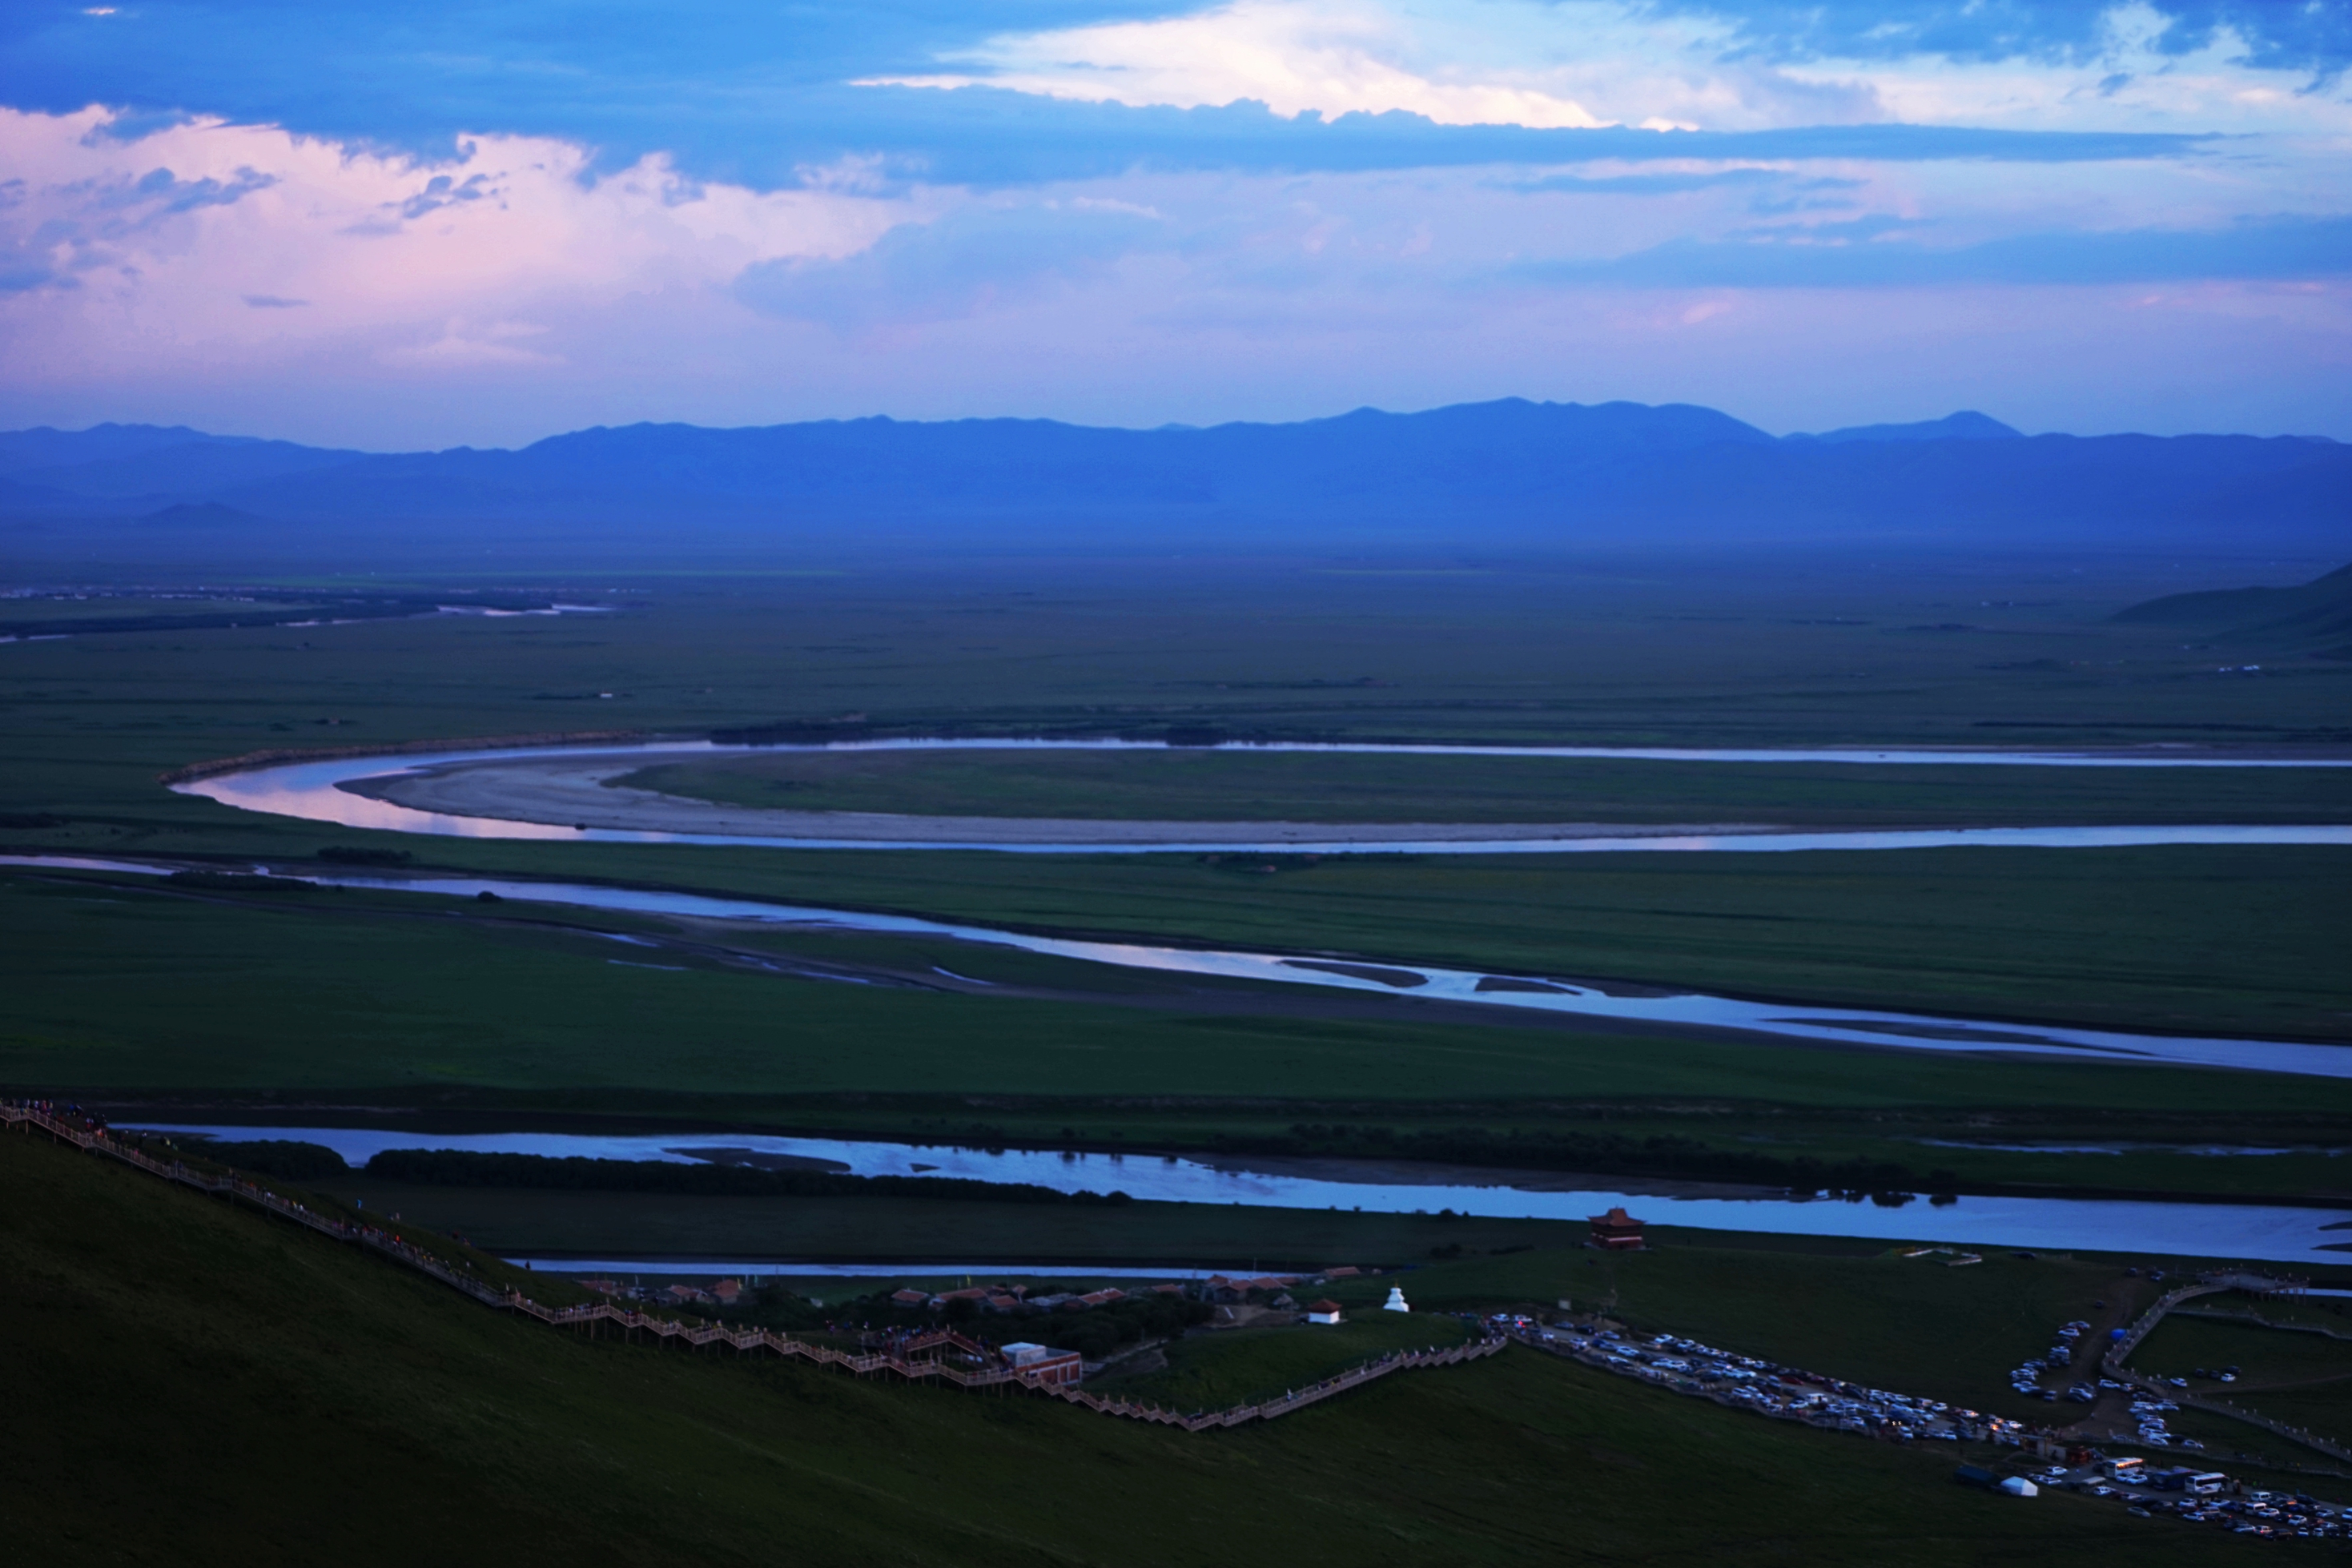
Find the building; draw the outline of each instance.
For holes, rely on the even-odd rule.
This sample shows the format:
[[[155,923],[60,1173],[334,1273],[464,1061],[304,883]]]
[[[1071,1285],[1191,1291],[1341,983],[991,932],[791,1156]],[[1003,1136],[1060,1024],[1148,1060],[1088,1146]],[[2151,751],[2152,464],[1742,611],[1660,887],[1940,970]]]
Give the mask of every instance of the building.
[[[742,1294],[742,1288],[740,1281],[730,1279],[716,1281],[709,1289],[709,1294],[720,1305],[734,1305]]]
[[[1409,1312],[1411,1309],[1402,1292],[1401,1286],[1391,1285],[1382,1309],[1385,1310]]]
[[[1631,1216],[1622,1206],[1612,1206],[1605,1215],[1590,1216],[1591,1238],[1589,1245],[1606,1250],[1619,1251],[1644,1249],[1643,1221]]]
[[[932,1297],[923,1290],[908,1288],[897,1290],[889,1298],[894,1305],[904,1308],[919,1308],[928,1305]]]
[[[1307,1321],[1313,1323],[1337,1324],[1342,1321],[1342,1310],[1339,1304],[1326,1299],[1311,1302],[1307,1310]]]
[[[1082,1380],[1084,1368],[1081,1356],[1077,1352],[1056,1350],[1034,1343],[1015,1342],[999,1348],[1009,1367],[1024,1382],[1035,1386],[1075,1385]]]

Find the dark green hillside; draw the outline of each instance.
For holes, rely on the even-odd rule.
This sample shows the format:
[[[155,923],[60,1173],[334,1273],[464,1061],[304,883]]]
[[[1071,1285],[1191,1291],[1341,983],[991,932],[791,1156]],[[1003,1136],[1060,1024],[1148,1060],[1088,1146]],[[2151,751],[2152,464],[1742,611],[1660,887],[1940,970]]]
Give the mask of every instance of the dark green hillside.
[[[2257,587],[2174,595],[2130,606],[2113,617],[2117,623],[2213,629],[2229,641],[2263,642],[2305,647],[2317,657],[2352,658],[2352,564],[2305,584],[2286,588]]]
[[[492,1313],[383,1263],[34,1139],[0,1138],[0,1330],[9,1349],[9,1415],[0,1425],[0,1508],[22,1559],[266,1563],[776,1562],[808,1563],[1185,1563],[1211,1560],[1419,1563],[2075,1563],[2123,1554],[2145,1565],[2242,1562],[2244,1543],[2058,1496],[2021,1504],[1949,1485],[1950,1458],[1768,1424],[1517,1351],[1464,1369],[1402,1375],[1270,1427],[1198,1436],[1127,1425],[1039,1402],[872,1384],[782,1363],[583,1342]]]

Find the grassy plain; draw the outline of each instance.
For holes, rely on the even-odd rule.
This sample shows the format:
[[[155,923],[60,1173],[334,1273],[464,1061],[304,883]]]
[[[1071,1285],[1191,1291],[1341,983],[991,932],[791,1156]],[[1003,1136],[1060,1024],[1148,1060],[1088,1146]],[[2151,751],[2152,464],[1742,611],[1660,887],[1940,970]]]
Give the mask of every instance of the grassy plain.
[[[2168,1317],[2136,1352],[2132,1363],[2140,1370],[2189,1378],[2194,1391],[2319,1434],[2340,1444],[2352,1443],[2352,1323],[2339,1318],[2333,1326],[2344,1337],[2200,1317]],[[2237,1367],[2237,1382],[2227,1385],[2195,1373]]]
[[[1692,1563],[2072,1563],[2116,1553],[2149,1565],[2237,1561],[2243,1543],[2059,1496],[2031,1510],[1948,1484],[1949,1458],[1766,1423],[1522,1352],[1447,1372],[1404,1374],[1270,1426],[1202,1437],[1113,1422],[1040,1403],[869,1384],[781,1363],[585,1342],[488,1312],[389,1266],[35,1141],[0,1139],[0,1179],[19,1200],[0,1206],[0,1328],[12,1346],[12,1418],[0,1426],[0,1488],[15,1537],[30,1551],[191,1563],[413,1563],[423,1557],[619,1563],[679,1554],[712,1563],[772,1562],[779,1539],[811,1563],[1175,1563],[1233,1551],[1299,1561]]]
[[[2173,633],[2104,618],[2138,597],[2305,565],[1950,561],[1883,569],[1626,562],[1318,563],[1088,570],[1009,563],[955,572],[534,581],[528,586],[621,607],[610,616],[82,636],[0,648],[0,842],[9,848],[307,861],[329,843],[407,850],[419,867],[609,879],[1075,931],[1325,952],[1974,1016],[2339,1041],[2352,1037],[2352,851],[2242,848],[1696,857],[1348,858],[1268,873],[1189,858],[814,854],[399,837],[236,812],[157,786],[162,770],[252,749],[592,729],[690,732],[779,721],[975,733],[1162,733],[1173,724],[1256,733],[1657,744],[2214,742],[2295,745],[2339,740],[2352,668],[2316,660],[2246,674]],[[1147,1146],[1336,1119],[1501,1129],[1601,1117],[1633,1136],[1680,1132],[2058,1184],[2326,1193],[2342,1185],[2325,1154],[2216,1162],[2152,1149],[2107,1157],[1927,1148],[1916,1140],[2327,1142],[2338,1091],[2325,1081],[1891,1055],[1424,1016],[1411,1003],[1173,984],[974,948],[593,922],[662,941],[662,953],[625,955],[550,908],[493,919],[394,898],[194,899],[11,878],[0,894],[11,1005],[0,1032],[0,1078],[20,1088],[441,1109],[448,1114],[622,1117],[900,1133],[967,1131]],[[1578,796],[1596,812],[1760,805],[1855,813],[2328,815],[2335,774],[1725,775],[1634,771]],[[694,943],[989,979],[1003,994],[827,985],[744,972]],[[1087,793],[1069,779],[1019,782],[1024,810]],[[1182,752],[1137,761],[1218,767]]]
[[[0,1076],[172,1120],[345,1121],[363,1108],[459,1125],[731,1126],[982,1142],[1075,1142],[1103,1149],[1214,1146],[1218,1139],[1282,1137],[1294,1123],[1359,1122],[1413,1130],[1567,1131],[1835,1162],[1857,1157],[1985,1180],[2123,1190],[2342,1194],[2342,1162],[2323,1152],[2352,1110],[2352,1087],[2326,1079],[1848,1050],[1421,1018],[1407,1003],[1357,1016],[1284,1016],[1255,991],[1182,996],[1183,1009],[1136,993],[1013,996],[823,983],[715,964],[698,952],[622,948],[591,931],[416,897],[326,892],[247,897],[20,872],[0,876],[0,963],[12,1002],[0,1031]],[[2158,1145],[2108,1156],[1965,1146],[2133,1139]],[[2312,1153],[2213,1160],[2178,1149],[2230,1140],[2313,1148]],[[987,975],[974,951],[929,955]]]
[[[1109,1380],[1103,1386],[1125,1395],[1187,1410],[1212,1409],[1275,1397],[1339,1373],[1387,1352],[1447,1348],[1465,1342],[1469,1332],[1461,1319],[1414,1312],[1391,1312],[1376,1308],[1356,1311],[1339,1323],[1227,1330],[1189,1337],[1163,1347],[1164,1367]]]
[[[738,753],[650,766],[609,781],[616,785],[759,808],[1006,817],[1066,817],[1170,821],[1769,823],[1847,828],[2210,821],[2314,823],[2352,820],[2352,770],[2094,769],[1701,763],[1155,749],[1139,752],[811,752]]]

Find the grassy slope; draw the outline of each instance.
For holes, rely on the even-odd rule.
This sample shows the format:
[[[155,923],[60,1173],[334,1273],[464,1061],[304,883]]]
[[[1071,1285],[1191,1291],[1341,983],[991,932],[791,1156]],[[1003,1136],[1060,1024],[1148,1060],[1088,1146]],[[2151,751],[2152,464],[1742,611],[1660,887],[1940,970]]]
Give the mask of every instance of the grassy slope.
[[[1073,753],[1017,752],[766,753],[657,764],[614,780],[614,784],[754,807],[1017,817],[1336,822],[1768,822],[1845,827],[2123,822],[2339,821],[2352,816],[2352,770],[2199,771],[1722,764],[1504,758],[1177,752]]]
[[[2352,1442],[2352,1342],[2291,1331],[2227,1323],[2203,1318],[2168,1318],[2134,1354],[2133,1364],[2143,1371],[2189,1377],[2196,1368],[2240,1367],[2239,1381],[2227,1385],[2191,1377],[2191,1389],[2315,1431],[2339,1443]],[[2338,1318],[2333,1326],[2342,1332],[2352,1327]]]
[[[1581,1227],[1536,1220],[1441,1220],[1433,1216],[1152,1203],[1117,1207],[1018,1205],[887,1198],[856,1200],[675,1197],[650,1194],[571,1193],[490,1188],[439,1188],[383,1182],[360,1173],[318,1184],[338,1196],[361,1196],[371,1213],[397,1212],[436,1231],[457,1231],[493,1251],[580,1257],[856,1259],[935,1258],[966,1262],[1096,1262],[1234,1268],[1417,1262],[1449,1242],[1490,1250],[1508,1246],[1575,1246]]]
[[[1116,1379],[1104,1386],[1121,1394],[1186,1410],[1211,1409],[1272,1397],[1339,1373],[1389,1352],[1445,1348],[1462,1342],[1468,1335],[1460,1319],[1421,1313],[1396,1313],[1377,1308],[1358,1310],[1339,1323],[1229,1330],[1192,1336],[1165,1347],[1166,1368]]]
[[[811,1563],[1177,1562],[1248,1547],[1264,1560],[1701,1562],[2057,1563],[2124,1550],[2147,1564],[2237,1561],[2241,1543],[2056,1498],[2029,1510],[1948,1484],[1948,1458],[1766,1424],[1519,1352],[1455,1372],[1407,1375],[1273,1427],[1204,1439],[1112,1423],[1034,1402],[873,1386],[785,1365],[585,1344],[492,1314],[373,1261],[41,1143],[1,1139],[0,1328],[11,1348],[11,1417],[0,1426],[0,1483],[16,1538],[31,1549],[188,1563],[413,1563],[423,1557],[593,1563],[682,1556],[719,1563],[772,1561],[777,1540]]]

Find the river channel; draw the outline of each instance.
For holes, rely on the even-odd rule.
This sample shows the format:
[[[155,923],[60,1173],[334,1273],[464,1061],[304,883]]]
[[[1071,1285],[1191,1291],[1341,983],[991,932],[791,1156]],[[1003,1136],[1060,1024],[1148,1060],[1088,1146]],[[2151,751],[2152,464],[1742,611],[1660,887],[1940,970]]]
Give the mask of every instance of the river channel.
[[[2190,844],[2352,846],[2352,825],[2241,825],[2065,826],[1851,831],[1734,827],[1607,830],[1594,824],[1479,827],[1449,824],[1139,823],[761,811],[602,786],[658,756],[806,751],[1012,750],[1171,750],[1160,742],[931,739],[753,748],[681,741],[630,747],[528,748],[331,759],[258,767],[182,782],[172,787],[234,807],[357,828],[468,837],[815,849],[959,849],[1024,853],[1362,853],[1462,854],[1891,850],[1961,847],[2110,847]],[[2110,752],[1812,749],[1697,750],[1297,743],[1227,744],[1220,750],[1709,763],[2131,768],[2294,768],[2352,766],[2349,757],[2220,755],[2192,749],[2137,748]],[[610,826],[582,819],[598,816],[724,824],[733,819],[790,822],[790,832]],[[441,810],[376,797],[381,790],[436,791],[499,805],[486,811]]]
[[[1473,1215],[1579,1222],[1621,1204],[1651,1223],[1738,1232],[1792,1234],[2174,1258],[2225,1258],[2318,1266],[2340,1261],[2352,1247],[2352,1217],[2340,1211],[2267,1205],[1976,1196],[1892,1203],[1879,1199],[1660,1196],[1577,1185],[1574,1178],[1528,1173],[1455,1173],[1456,1180],[1420,1183],[1401,1179],[1400,1166],[1377,1162],[1265,1160],[927,1145],[745,1134],[589,1135],[543,1132],[444,1134],[402,1130],[143,1122],[140,1129],[172,1135],[205,1134],[223,1140],[280,1139],[324,1144],[356,1166],[384,1149],[425,1149],[678,1162],[761,1155],[815,1162],[858,1175],[927,1175],[1038,1185],[1064,1192],[1125,1192],[1136,1199],[1213,1205],[1433,1214],[1444,1207]],[[812,1271],[785,1260],[734,1260],[726,1266],[783,1273]],[[964,1266],[869,1265],[878,1272],[937,1272]],[[688,1265],[599,1259],[593,1266],[680,1268]]]
[[[1065,938],[920,918],[670,891],[481,877],[385,876],[305,868],[299,879],[309,883],[478,900],[478,896],[649,914],[945,939],[1128,968],[1441,1000],[1458,1004],[1612,1018],[1645,1025],[1728,1030],[1776,1038],[1926,1052],[1994,1053],[2124,1064],[2191,1066],[2336,1078],[2352,1077],[2352,1047],[2242,1038],[2178,1037],[1764,1001],[1644,986],[1611,985],[1573,979],[1266,952]],[[0,856],[0,864],[152,875],[176,870],[173,866],[89,857]]]

